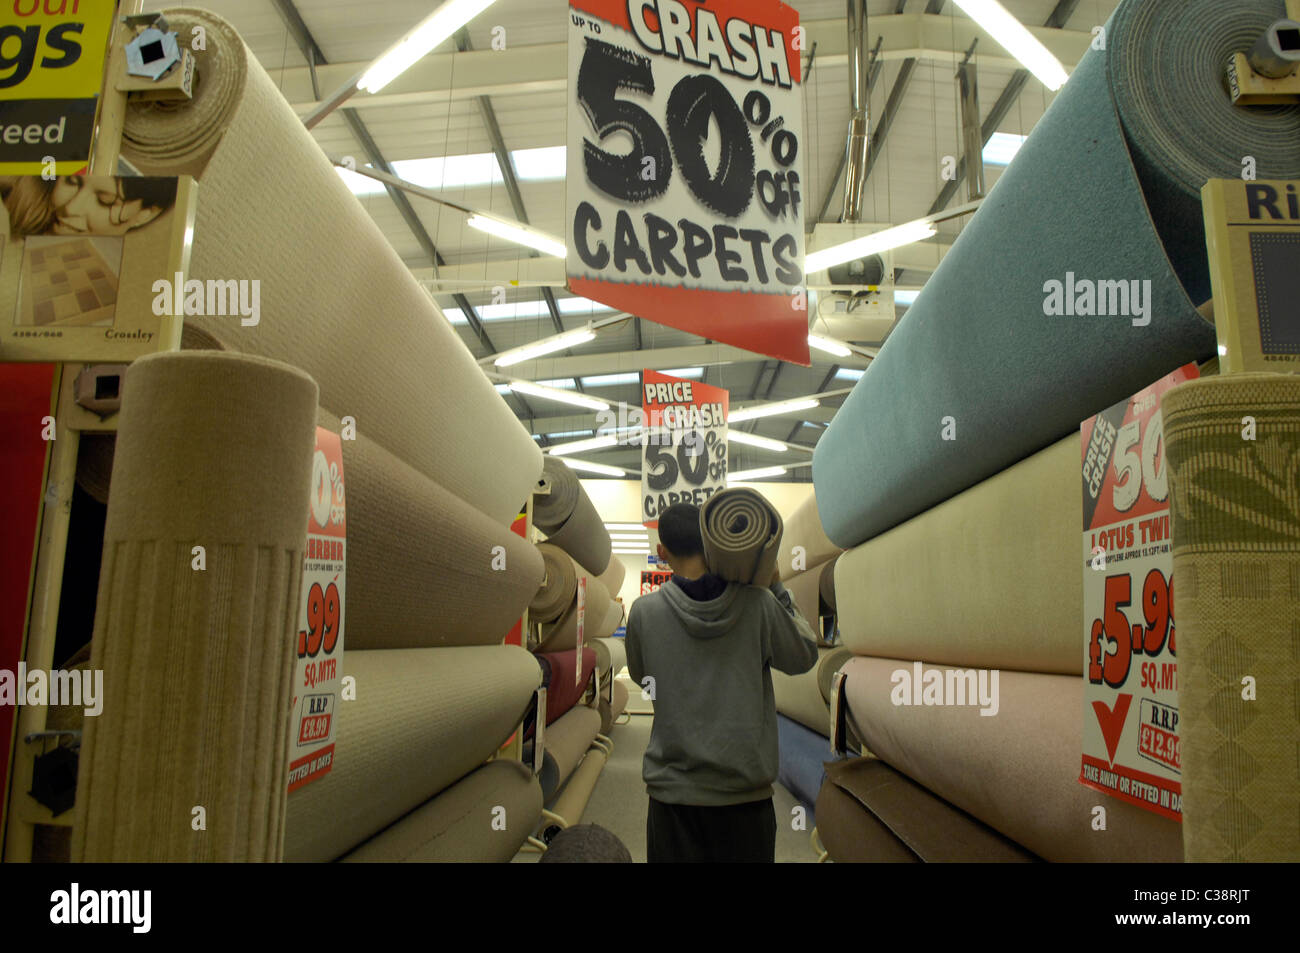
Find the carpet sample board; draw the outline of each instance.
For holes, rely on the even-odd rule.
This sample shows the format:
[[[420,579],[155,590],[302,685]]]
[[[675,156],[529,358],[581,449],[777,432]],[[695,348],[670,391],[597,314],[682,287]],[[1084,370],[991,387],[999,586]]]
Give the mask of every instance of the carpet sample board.
[[[341,862],[480,862],[507,863],[517,852],[541,818],[542,800],[541,786],[528,768],[514,760],[499,759],[489,762],[341,858]]]
[[[597,651],[590,646],[584,646],[582,654],[582,666],[579,684],[575,684],[575,670],[577,666],[577,653],[572,650],[550,653],[538,653],[535,656],[543,672],[543,684],[547,689],[547,703],[546,724],[550,725],[567,712],[582,698],[591,681],[592,674],[596,667]]]
[[[825,782],[818,800],[818,831],[831,859],[837,862],[957,862],[961,863],[1036,862],[1038,858],[876,758],[864,757],[827,765]],[[902,856],[893,842],[904,845],[911,857]]]
[[[296,628],[315,438],[316,384],[296,368],[258,357],[212,353],[163,353],[136,360],[121,411],[107,516],[90,668],[103,671],[102,713],[85,719],[71,856],[77,862],[278,861],[284,836],[289,734]],[[206,811],[206,831],[192,829],[195,805]],[[195,546],[203,546],[204,569],[195,569]]]
[[[787,580],[809,568],[822,564],[835,557],[843,549],[830,541],[822,525],[814,492],[784,520],[784,532],[779,558],[779,567],[782,581]]]
[[[578,768],[574,771],[549,809],[564,819],[570,827],[580,823],[592,794],[608,759],[604,751],[599,748],[591,748],[587,752]]]
[[[978,705],[895,705],[890,695],[901,688],[892,681],[895,671],[914,672],[913,662],[857,656],[845,663],[847,700],[853,725],[868,750],[899,771],[1045,860],[1057,862],[1182,861],[1183,851],[1180,824],[1078,784],[1083,682],[1081,677],[1002,671],[998,680],[998,714],[984,717]],[[1106,808],[1107,830],[1092,830],[1093,810],[1098,804]]]
[[[549,803],[577,767],[600,728],[601,716],[596,709],[585,706],[577,706],[545,729],[543,767],[539,777],[545,802]]]
[[[772,668],[771,673],[776,706],[779,713],[826,738],[829,734],[829,698],[832,678],[853,654],[846,647],[818,648],[819,656],[817,664],[807,672],[797,675],[789,675]]]
[[[1245,142],[1261,179],[1300,178],[1300,106],[1239,108],[1224,93],[1224,64],[1285,13],[1283,0],[1146,0],[1121,3],[1107,26],[1108,49],[1088,52],[848,397],[815,450],[813,472],[819,511],[829,539],[846,548],[858,545],[1077,430],[1081,422],[1180,366],[1215,354],[1215,330],[1194,307],[1211,297],[1199,192],[1208,177],[1240,178]]]
[[[164,11],[171,29],[189,37],[194,26],[206,29],[206,49],[193,52],[199,77],[192,100],[184,106],[131,101],[126,117],[121,154],[146,175],[192,174],[199,182],[197,216],[188,278],[202,280],[260,280],[258,323],[245,325],[243,314],[186,316],[186,346],[207,346],[277,358],[301,367],[319,381],[321,405],[338,416],[353,416],[358,430],[505,527],[511,524],[542,470],[541,452],[486,378],[457,333],[418,283],[359,201],[343,183],[315,140],[229,23],[205,10],[178,8]]]
[[[890,658],[912,658],[941,664],[1077,675],[1083,675],[1081,616],[1084,565],[1081,558],[1080,444],[1077,432],[932,509],[843,554],[837,562],[838,621],[842,643],[856,654]],[[1007,612],[1008,599],[1014,591],[1017,611]]]
[[[700,520],[705,559],[709,569],[727,581],[768,586],[775,572],[782,539],[783,524],[780,515],[759,492],[743,487],[734,487],[715,493],[700,507]]]
[[[808,829],[816,824],[815,805],[826,774],[825,763],[835,760],[827,738],[778,713],[779,768],[777,779],[808,811]]]
[[[609,636],[614,630],[606,627],[611,617],[611,600],[608,593],[596,577],[583,573],[580,566],[573,564],[578,574],[586,578],[586,598],[584,610],[584,641]],[[577,602],[575,581],[574,593],[566,610],[555,623],[542,626],[542,640],[535,649],[540,652],[558,651],[575,648],[577,644]]]
[[[500,644],[541,585],[543,562],[536,547],[405,463],[359,431],[355,440],[342,440],[343,464],[348,510],[346,615],[346,649],[354,650]],[[321,409],[318,423],[338,434],[340,420]]]
[[[285,860],[314,862],[332,860],[367,840],[475,769],[499,749],[520,721],[542,679],[536,660],[521,647],[505,645],[345,652],[340,673],[356,678],[357,700],[343,702],[339,710],[333,770],[289,795]]]
[[[1300,376],[1253,373],[1190,381],[1163,395],[1162,412],[1171,490],[1171,519],[1178,661],[1184,843],[1188,862],[1300,861],[1300,595]],[[1254,439],[1243,439],[1246,417],[1254,420]],[[1254,679],[1254,697],[1247,699],[1246,678]]]
[[[550,543],[563,549],[590,573],[599,576],[607,571],[611,558],[611,539],[598,513],[573,470],[559,458],[546,454],[540,484],[550,493],[534,496],[534,523],[545,532]]]

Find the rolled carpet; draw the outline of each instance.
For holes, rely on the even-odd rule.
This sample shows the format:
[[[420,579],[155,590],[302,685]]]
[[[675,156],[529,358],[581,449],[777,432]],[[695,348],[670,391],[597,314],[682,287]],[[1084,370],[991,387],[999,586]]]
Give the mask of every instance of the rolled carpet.
[[[206,48],[193,51],[198,76],[192,100],[184,104],[130,101],[125,121],[121,154],[147,175],[191,174],[199,181],[197,214],[188,278],[207,281],[257,280],[258,305],[248,317],[222,306],[220,315],[186,316],[186,343],[277,358],[302,367],[320,383],[320,406],[355,419],[358,430],[502,525],[509,526],[542,470],[541,452],[485,377],[462,340],[419,284],[230,24],[205,10],[177,8],[164,11],[170,28],[187,38],[197,26],[206,30]]]
[[[542,679],[536,660],[521,647],[505,645],[345,652],[341,674],[356,678],[357,699],[343,702],[339,710],[333,766],[328,774],[289,795],[285,860],[314,862],[332,860],[363,842],[475,769],[496,751],[520,721]]]
[[[1035,862],[1038,858],[874,757],[866,757],[826,765],[826,781],[817,800],[819,834],[832,860],[839,862],[956,862],[960,863]],[[907,849],[899,852],[897,844]]]
[[[1240,178],[1244,142],[1262,179],[1300,178],[1300,106],[1238,108],[1225,93],[1224,67],[1231,53],[1248,49],[1267,26],[1286,14],[1283,0],[1125,0],[1107,25],[1108,47],[1088,52],[846,400],[815,450],[813,472],[821,520],[832,542],[854,547],[1077,430],[1080,422],[1190,361],[1215,353],[1214,327],[1198,315],[1195,305],[1211,297],[1199,190],[1210,177]],[[1124,298],[1135,280],[1139,301]]]
[[[601,715],[596,709],[585,706],[576,706],[545,730],[543,764],[540,779],[545,803],[549,803],[555,794],[575,770],[598,732],[601,724]]]
[[[839,554],[822,566],[819,578],[819,591],[822,614],[826,615],[835,614],[837,610],[835,587],[835,567],[839,558]]]
[[[778,782],[804,806],[808,813],[809,827],[816,825],[815,804],[826,775],[825,762],[835,760],[826,737],[808,729],[783,715],[777,714],[779,759]]]
[[[590,684],[597,660],[597,651],[589,646],[584,646],[582,654],[582,667],[580,677],[575,679],[577,664],[576,654],[573,650],[550,653],[536,653],[535,657],[542,668],[543,684],[547,689],[547,707],[546,724],[551,724],[571,709],[583,696]]]
[[[518,761],[500,759],[491,761],[341,858],[340,862],[510,862],[541,818],[542,803],[541,787],[530,771]]]
[[[547,534],[548,542],[563,549],[590,573],[597,576],[607,571],[611,558],[611,539],[598,513],[573,470],[559,458],[546,454],[539,484],[550,492],[535,496],[534,523]]]
[[[857,656],[843,665],[851,721],[868,750],[934,793],[1044,859],[1056,862],[1181,862],[1183,854],[1180,824],[1078,784],[1083,678],[1001,671],[996,692],[997,716],[982,716],[979,705],[895,705],[890,694],[911,700],[890,677],[903,670],[910,680],[915,670],[913,662]],[[1092,829],[1093,808],[1100,805],[1106,809],[1106,830]]]
[[[611,718],[616,719],[622,715],[627,708],[628,698],[628,691],[624,682],[620,680],[616,680],[613,684],[612,689],[612,700],[610,703]]]
[[[618,598],[626,575],[626,567],[623,561],[616,555],[611,555],[608,568],[598,577],[602,584],[613,598]]]
[[[611,599],[606,612],[599,624],[589,632],[585,633],[586,639],[605,639],[610,638],[622,623],[624,618],[624,610],[622,604]]]
[[[611,634],[613,629],[604,632],[603,627],[609,617],[611,600],[603,585],[593,576],[580,573],[586,580],[586,593],[584,609],[584,641]],[[558,651],[575,648],[577,644],[577,605],[575,580],[575,593],[564,614],[552,625],[542,627],[542,640],[535,650],[542,652]]]
[[[348,514],[345,644],[348,650],[499,644],[533,598],[542,580],[544,562],[534,546],[391,454],[363,433],[342,443]],[[320,425],[339,433],[339,420],[323,409],[318,418]]]
[[[611,677],[616,676],[626,665],[626,648],[623,638],[603,638],[593,641],[592,646],[597,654],[597,667],[604,682],[607,675]]]
[[[540,543],[536,548],[543,561],[544,571],[542,580],[529,605],[531,619],[538,622],[552,622],[560,618],[568,609],[575,596],[577,580],[582,571],[568,554],[558,547],[547,543]]]
[[[787,580],[801,572],[824,563],[836,556],[842,549],[829,540],[822,525],[814,492],[784,520],[785,528],[779,559],[779,567],[782,581]]]
[[[820,589],[822,572],[831,563],[823,563],[785,580],[784,584],[800,614],[806,619],[813,630],[817,633],[821,607]]]
[[[777,711],[825,738],[829,737],[829,701],[831,685],[834,676],[853,655],[846,647],[818,648],[819,658],[817,664],[807,672],[797,675],[788,675],[773,668],[771,673]]]
[[[781,543],[783,526],[781,517],[762,495],[748,488],[738,487],[720,491],[708,499],[699,510],[705,559],[709,569],[727,581],[767,586],[774,574]]]
[[[1300,377],[1251,373],[1190,381],[1162,396],[1164,436],[1170,474],[1173,575],[1177,582],[1176,604],[1184,845],[1189,862],[1294,861],[1300,858],[1300,707],[1300,485]]]
[[[188,861],[247,862],[280,860],[284,833],[289,733],[296,630],[315,436],[316,385],[304,372],[277,362],[243,355],[163,353],[136,360],[120,414],[90,667],[103,673],[102,713],[84,721],[71,857],[78,862]],[[194,806],[204,807],[206,831],[194,830]]]
[[[1075,434],[893,529],[843,554],[837,562],[838,620],[842,643],[856,654],[888,658],[915,658],[941,664],[1077,675],[1084,673],[1080,629],[1083,581],[1079,436]],[[1007,612],[1008,598],[1013,591],[1018,610]]]
[[[574,771],[550,809],[554,813],[563,818],[568,825],[572,826],[580,822],[608,758],[602,748],[591,748],[587,752],[578,768]]]

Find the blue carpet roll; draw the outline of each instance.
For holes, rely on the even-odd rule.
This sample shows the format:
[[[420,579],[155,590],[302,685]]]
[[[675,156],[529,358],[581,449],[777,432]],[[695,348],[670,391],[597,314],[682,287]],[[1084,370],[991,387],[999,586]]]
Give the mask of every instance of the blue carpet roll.
[[[1300,107],[1235,108],[1227,101],[1221,74],[1228,57],[1286,12],[1282,0],[1125,0],[1107,25],[1107,51],[1090,50],[847,399],[815,450],[813,471],[819,515],[829,538],[843,548],[853,547],[991,476],[1077,429],[1081,421],[1187,362],[1209,358],[1215,351],[1214,329],[1194,308],[1210,296],[1199,197],[1208,176],[1240,177],[1245,153],[1256,157],[1259,179],[1300,177]]]
[[[778,713],[779,774],[778,781],[806,808],[810,827],[815,825],[815,806],[822,784],[826,777],[825,762],[835,760],[827,738]]]

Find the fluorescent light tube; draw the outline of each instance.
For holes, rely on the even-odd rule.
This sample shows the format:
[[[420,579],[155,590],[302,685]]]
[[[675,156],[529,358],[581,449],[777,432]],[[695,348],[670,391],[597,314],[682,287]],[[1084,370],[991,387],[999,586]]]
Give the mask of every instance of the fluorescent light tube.
[[[605,475],[619,477],[626,476],[626,471],[622,469],[615,467],[575,460],[567,457],[562,458],[566,465],[573,469],[593,472]]]
[[[648,533],[643,533],[639,535],[629,534],[610,533],[610,539],[614,541],[648,542]]]
[[[959,7],[986,32],[1051,90],[1058,90],[1067,82],[1068,76],[1057,58],[996,0],[953,0]]]
[[[782,476],[786,473],[788,468],[784,467],[768,467],[736,472],[727,474],[727,482],[738,481],[742,482],[766,477]]]
[[[810,346],[839,357],[851,357],[853,352],[850,348],[835,340],[814,334],[808,334],[808,342]]]
[[[598,399],[579,394],[541,386],[530,382],[520,381],[511,381],[509,385],[512,391],[540,398],[599,411],[610,409],[610,403]]]
[[[358,82],[358,87],[371,93],[377,92],[493,3],[495,0],[448,0],[427,17],[371,64]]]
[[[758,418],[808,410],[819,406],[821,402],[817,399],[808,398],[753,406],[731,411],[728,416],[728,423],[737,423]]]
[[[728,430],[728,440],[734,442],[753,446],[777,452],[788,452],[788,446],[776,440],[739,431]]]
[[[808,254],[805,259],[805,276],[833,266],[920,241],[938,233],[933,224],[927,221],[919,220],[894,227]]]
[[[469,226],[484,232],[506,240],[533,248],[546,254],[561,258],[566,257],[566,247],[562,242],[544,233],[474,213],[466,220]]]
[[[563,456],[570,453],[581,452],[611,447],[617,444],[616,438],[609,436],[605,436],[562,444],[548,449],[548,453],[553,456]]]
[[[621,523],[605,523],[604,525],[607,530],[613,532],[619,531],[640,532],[647,532],[646,528],[641,524]]]
[[[501,367],[510,366],[561,350],[567,349],[593,340],[597,334],[589,327],[560,334],[502,352],[494,360],[494,364]]]

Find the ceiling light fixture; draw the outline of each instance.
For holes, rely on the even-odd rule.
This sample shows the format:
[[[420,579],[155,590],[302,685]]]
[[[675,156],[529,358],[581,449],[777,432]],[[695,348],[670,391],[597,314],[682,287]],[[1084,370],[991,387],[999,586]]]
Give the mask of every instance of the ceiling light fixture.
[[[596,333],[592,328],[587,327],[556,335],[502,352],[493,359],[493,363],[499,367],[510,366],[594,340]]]
[[[808,254],[805,259],[805,276],[824,270],[830,267],[917,242],[937,234],[937,230],[931,221],[923,219],[897,226]]]
[[[833,339],[814,334],[808,334],[808,342],[810,346],[838,357],[851,357],[854,353],[849,347]]]
[[[788,448],[785,444],[773,439],[755,435],[741,431],[728,430],[728,441],[754,446],[776,452],[787,452]]]
[[[761,468],[730,473],[727,476],[728,483],[735,481],[741,482],[768,477],[780,476],[785,474],[789,468],[783,466],[775,467]]]
[[[448,0],[421,22],[377,59],[363,74],[357,82],[357,87],[375,94],[493,3],[495,0]]]
[[[626,476],[626,471],[620,468],[576,460],[568,457],[562,458],[566,465],[573,469],[593,472],[609,476],[620,477]]]
[[[561,258],[566,257],[566,248],[563,242],[547,234],[519,224],[514,224],[480,214],[471,214],[467,220],[469,226],[478,230],[512,242],[533,248],[546,254]]]
[[[541,386],[534,383],[523,381],[510,381],[509,385],[512,391],[544,399],[599,411],[610,409],[610,404],[605,401],[579,394],[548,387]]]
[[[620,523],[604,523],[606,530],[613,532],[617,531],[646,532],[646,528],[642,524]]]
[[[752,406],[730,411],[727,423],[732,424],[763,417],[799,412],[812,409],[820,406],[820,400],[812,398],[807,398]]]
[[[996,0],[953,0],[961,9],[1010,54],[1052,91],[1060,89],[1068,80],[1068,75],[1059,61],[1029,30]]]

